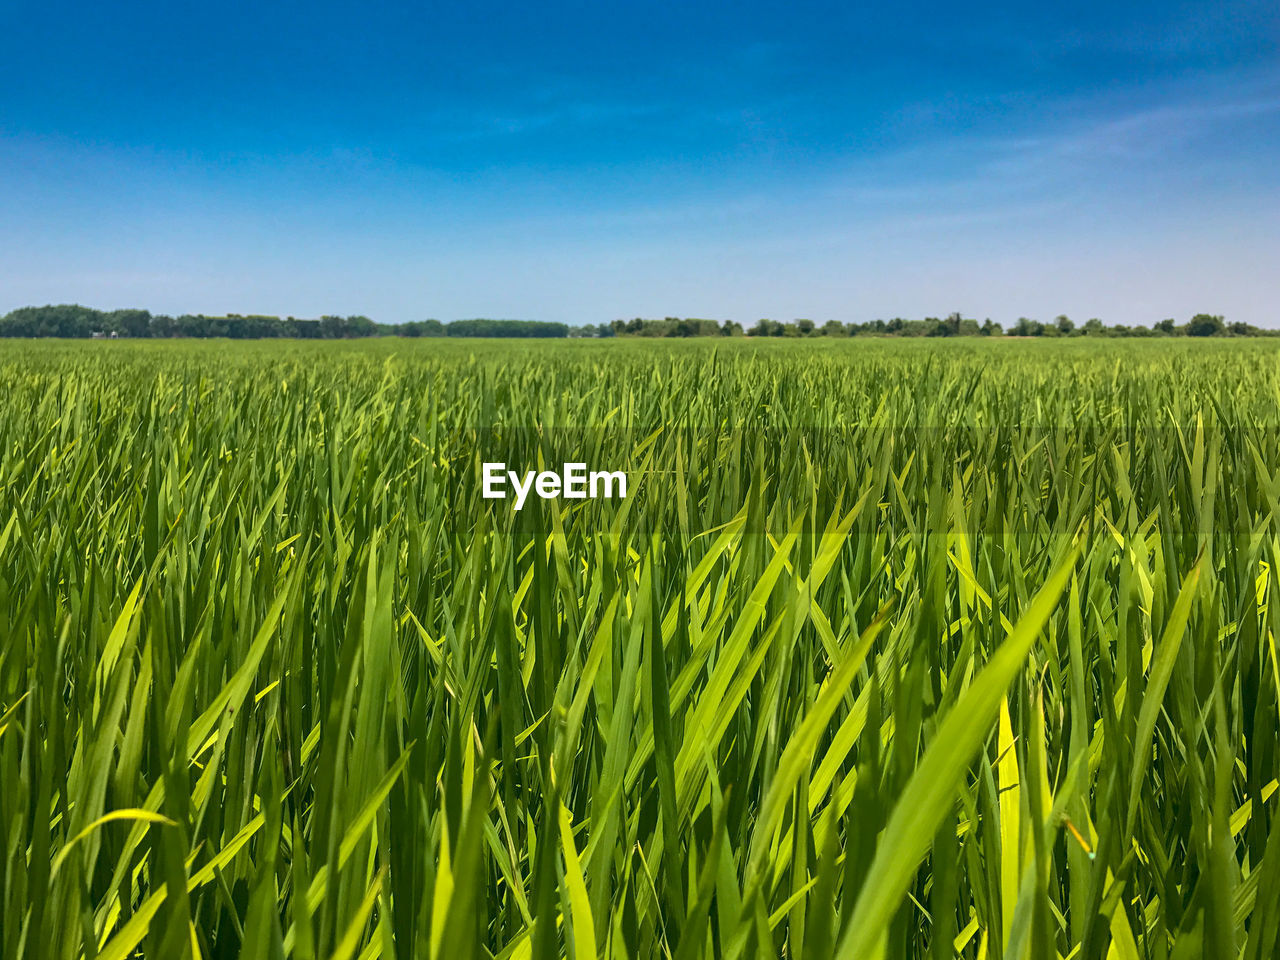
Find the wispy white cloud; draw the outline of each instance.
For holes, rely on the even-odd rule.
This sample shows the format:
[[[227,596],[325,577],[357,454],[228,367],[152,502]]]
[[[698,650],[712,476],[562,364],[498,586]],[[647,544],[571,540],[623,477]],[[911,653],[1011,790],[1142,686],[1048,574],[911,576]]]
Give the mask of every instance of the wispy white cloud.
[[[1118,115],[1069,124],[1067,128],[1002,141],[1008,155],[995,169],[1004,171],[1009,163],[1024,163],[1035,158],[1083,160],[1128,159],[1140,160],[1165,154],[1219,133],[1224,125],[1280,115],[1280,84],[1273,90],[1231,92],[1225,98],[1195,99],[1163,104]]]

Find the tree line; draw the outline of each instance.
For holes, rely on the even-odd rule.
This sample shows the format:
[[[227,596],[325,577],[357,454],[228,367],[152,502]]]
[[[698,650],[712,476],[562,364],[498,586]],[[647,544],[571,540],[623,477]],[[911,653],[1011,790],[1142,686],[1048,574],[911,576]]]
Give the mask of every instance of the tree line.
[[[478,319],[457,320],[446,324],[434,319],[396,324],[378,323],[365,316],[326,315],[314,320],[263,315],[228,314],[221,316],[186,314],[175,317],[138,309],[103,311],[79,305],[24,306],[0,318],[0,336],[31,338],[91,338],[95,337],[264,339],[273,338],[320,339],[348,339],[384,336],[421,337],[489,337],[566,338],[571,330],[567,324],[541,321]]]
[[[1059,337],[1278,336],[1280,332],[1240,322],[1228,323],[1222,315],[1199,313],[1182,325],[1169,318],[1149,326],[1107,325],[1095,318],[1079,325],[1063,314],[1048,323],[1022,317],[1007,330],[989,318],[981,322],[955,312],[944,318],[875,320],[859,324],[829,320],[819,326],[807,318],[786,322],[762,319],[746,329],[737,321],[691,318],[619,319],[607,324],[571,327],[563,323],[530,320],[464,319],[446,323],[433,319],[394,324],[378,323],[365,316],[323,316],[317,319],[231,314],[220,316],[186,314],[175,317],[138,309],[103,311],[79,305],[24,306],[0,318],[0,337],[59,338],[126,337],[130,338],[347,339],[371,337],[590,338],[610,337],[673,338],[735,336],[785,338],[884,336],[907,337]]]
[[[1027,337],[1126,337],[1211,336],[1260,337],[1280,336],[1280,331],[1261,328],[1242,322],[1228,323],[1222,315],[1199,313],[1182,325],[1173,319],[1162,320],[1150,326],[1117,324],[1108,326],[1095,317],[1079,325],[1062,314],[1049,323],[1022,317],[1006,331],[1002,325],[988,318],[982,322],[954,313],[944,318],[875,320],[862,323],[844,323],[830,319],[820,326],[807,318],[786,322],[762,319],[746,330],[739,322],[676,318],[616,320],[597,334],[624,337],[676,337],[735,336],[791,338],[879,336],[916,337],[979,337],[1004,336]]]

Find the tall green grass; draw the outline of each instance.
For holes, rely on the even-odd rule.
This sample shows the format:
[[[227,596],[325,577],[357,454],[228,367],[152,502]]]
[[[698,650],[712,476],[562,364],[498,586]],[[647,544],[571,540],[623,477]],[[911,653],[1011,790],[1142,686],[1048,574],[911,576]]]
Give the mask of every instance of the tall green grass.
[[[1272,595],[1280,586],[1280,356],[1269,343],[420,344],[9,343],[0,358],[0,844],[0,955],[5,957],[586,958],[1270,958],[1280,955],[1280,831],[1275,830],[1280,692]],[[500,459],[521,470],[572,459],[631,473],[627,501],[530,501],[523,511],[480,498],[479,463]]]

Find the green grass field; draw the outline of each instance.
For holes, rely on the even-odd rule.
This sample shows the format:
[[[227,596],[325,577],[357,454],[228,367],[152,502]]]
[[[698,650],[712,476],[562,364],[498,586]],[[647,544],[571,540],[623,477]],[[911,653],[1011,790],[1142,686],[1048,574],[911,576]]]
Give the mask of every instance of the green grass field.
[[[1280,956],[1279,687],[1273,595],[1280,587],[1280,348],[1270,342],[1153,342],[424,342],[306,343],[0,343],[0,956],[42,958],[678,958],[1235,958]],[[531,468],[568,459],[630,475],[627,500],[532,501],[522,510],[479,496],[482,460]]]

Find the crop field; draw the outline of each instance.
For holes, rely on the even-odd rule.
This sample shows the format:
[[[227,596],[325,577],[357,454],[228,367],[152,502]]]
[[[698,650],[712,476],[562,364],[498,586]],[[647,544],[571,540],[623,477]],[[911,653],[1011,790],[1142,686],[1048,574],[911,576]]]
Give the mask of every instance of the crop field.
[[[0,958],[576,958],[1010,958],[1160,960],[1280,957],[1280,668],[1280,346],[1269,343],[1176,341],[452,342],[5,342],[0,351]],[[626,499],[483,499],[482,463],[532,470],[569,461],[628,474]]]

